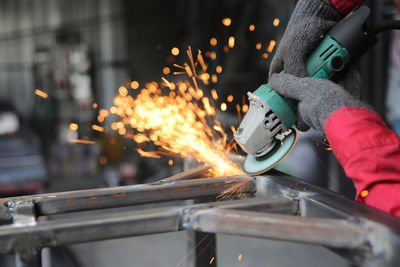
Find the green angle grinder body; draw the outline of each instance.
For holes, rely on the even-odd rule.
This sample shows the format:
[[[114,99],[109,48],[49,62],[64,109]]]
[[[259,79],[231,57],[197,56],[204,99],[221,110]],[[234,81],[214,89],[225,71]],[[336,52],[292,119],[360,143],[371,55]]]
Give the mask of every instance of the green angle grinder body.
[[[297,134],[295,130],[290,128],[297,120],[296,111],[296,103],[294,100],[285,98],[272,89],[268,84],[263,84],[253,93],[248,93],[250,103],[250,107],[245,117],[241,123],[235,136],[236,140],[243,149],[248,153],[243,164],[243,169],[247,174],[256,175],[266,172],[280,163],[285,156],[292,150],[297,140]]]

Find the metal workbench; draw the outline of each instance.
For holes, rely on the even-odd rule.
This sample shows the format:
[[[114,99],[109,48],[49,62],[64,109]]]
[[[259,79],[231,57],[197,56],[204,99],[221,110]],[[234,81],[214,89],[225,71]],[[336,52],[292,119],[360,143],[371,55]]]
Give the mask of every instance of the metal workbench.
[[[221,233],[308,243],[326,246],[359,266],[400,266],[400,219],[343,197],[335,193],[320,188],[288,175],[273,171],[267,175],[254,177],[242,176],[210,178],[201,178],[209,167],[200,167],[154,183],[139,185],[16,197],[1,199],[0,216],[1,220],[0,233],[0,253],[14,253],[17,266],[41,266],[41,252],[43,248],[101,240],[186,230],[210,233]],[[116,208],[189,199],[197,199],[202,202],[197,204],[157,207],[131,211],[108,212]],[[92,216],[88,219],[78,215],[81,211],[103,210],[103,212]],[[226,190],[235,186],[235,193],[220,195]],[[56,216],[67,212],[70,216]],[[210,202],[203,199],[215,199]]]

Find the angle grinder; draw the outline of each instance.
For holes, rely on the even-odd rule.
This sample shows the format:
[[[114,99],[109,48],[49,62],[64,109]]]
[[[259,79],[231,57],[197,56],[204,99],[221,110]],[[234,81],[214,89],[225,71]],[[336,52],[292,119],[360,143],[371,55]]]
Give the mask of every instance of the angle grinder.
[[[297,106],[295,100],[283,97],[273,90],[269,84],[264,84],[252,93],[248,92],[250,106],[234,137],[237,142],[248,155],[243,163],[243,169],[247,174],[256,175],[266,172],[277,165],[293,148],[297,140],[297,133],[292,127],[296,121]],[[355,9],[337,24],[328,34],[321,38],[322,40],[318,47],[311,53],[306,63],[307,71],[310,77],[335,80],[347,70],[351,64],[367,52],[377,41],[376,34],[386,29],[400,29],[400,21],[386,21],[375,27],[369,27],[366,22],[370,14],[370,9],[364,5]]]

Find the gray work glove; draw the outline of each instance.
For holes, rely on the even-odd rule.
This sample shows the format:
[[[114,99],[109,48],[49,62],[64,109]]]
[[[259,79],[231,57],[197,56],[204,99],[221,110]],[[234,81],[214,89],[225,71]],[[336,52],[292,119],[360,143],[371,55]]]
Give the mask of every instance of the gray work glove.
[[[342,18],[333,5],[327,3],[322,0],[299,0],[290,19],[285,32],[275,55],[272,60],[269,74],[270,78],[273,73],[278,73],[283,72],[294,75],[298,77],[304,77],[308,76],[306,69],[306,61],[308,56],[319,44],[322,36],[326,34]],[[300,117],[296,125],[299,130],[306,131],[309,127],[306,126]]]
[[[270,84],[273,89],[283,96],[294,99],[298,101],[298,113],[306,124],[316,130],[321,134],[324,135],[324,126],[327,119],[333,112],[343,107],[359,107],[370,108],[365,104],[363,103],[350,93],[351,92],[355,95],[360,92],[360,87],[355,81],[354,77],[355,70],[351,70],[340,82],[342,84],[340,85],[328,80],[316,78],[301,78],[288,74],[273,74],[270,80]],[[346,87],[346,91],[341,85]]]

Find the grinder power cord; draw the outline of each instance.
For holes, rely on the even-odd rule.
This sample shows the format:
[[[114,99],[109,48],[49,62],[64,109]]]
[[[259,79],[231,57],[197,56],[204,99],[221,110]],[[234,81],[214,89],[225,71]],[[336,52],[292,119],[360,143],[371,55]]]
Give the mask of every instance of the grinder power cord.
[[[250,104],[249,110],[240,125],[235,135],[235,139],[244,151],[248,153],[243,165],[243,170],[250,175],[257,175],[265,172],[277,165],[292,149],[297,140],[296,131],[291,128],[297,121],[297,101],[280,95],[268,84],[260,86],[254,93],[248,93]],[[369,7],[361,6],[353,11],[329,31],[323,38],[319,45],[308,57],[306,64],[307,76],[323,79],[339,80],[349,70],[351,63],[357,60],[364,54],[377,42],[376,33],[382,30],[399,28],[398,22],[385,23],[381,26],[369,27],[366,22],[370,14]],[[347,97],[358,107],[362,102],[356,103],[355,98]],[[337,89],[333,84],[323,84],[323,86],[329,85],[328,88]],[[321,125],[321,118],[314,123]],[[313,122],[309,118],[304,124]],[[336,89],[336,93],[346,93]],[[314,3],[317,0],[309,0]],[[286,72],[287,67],[283,66]]]

